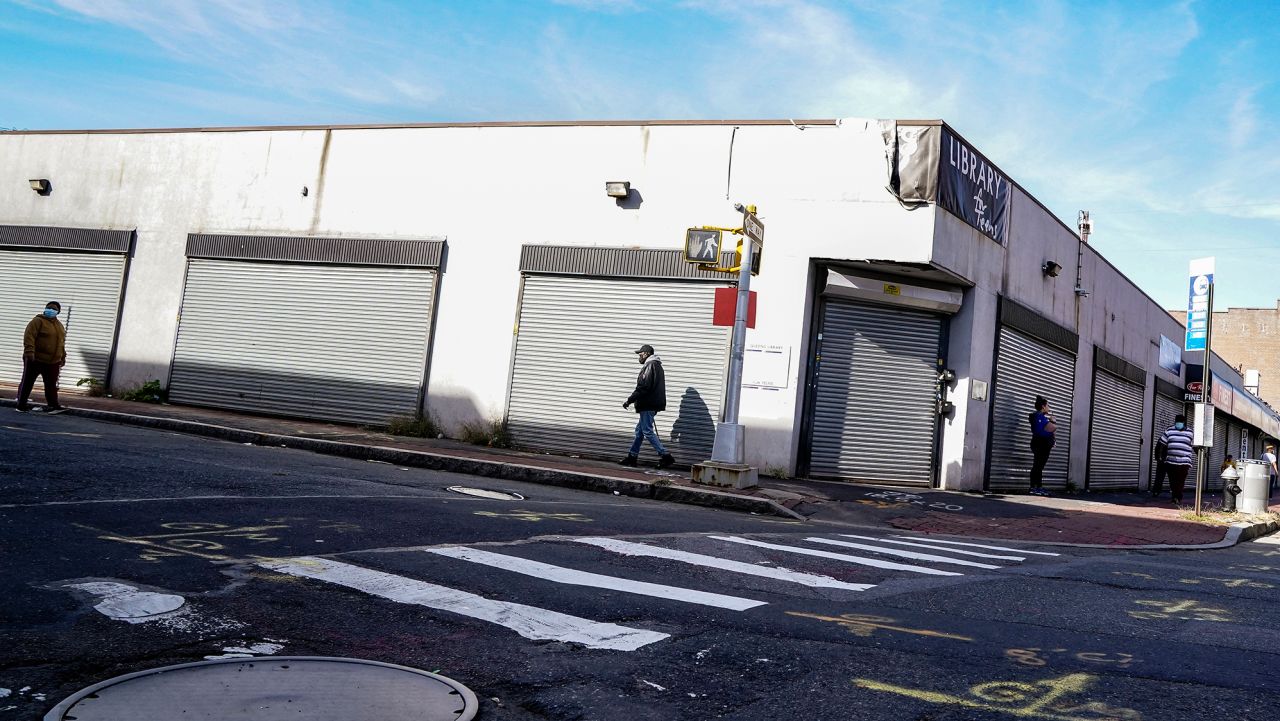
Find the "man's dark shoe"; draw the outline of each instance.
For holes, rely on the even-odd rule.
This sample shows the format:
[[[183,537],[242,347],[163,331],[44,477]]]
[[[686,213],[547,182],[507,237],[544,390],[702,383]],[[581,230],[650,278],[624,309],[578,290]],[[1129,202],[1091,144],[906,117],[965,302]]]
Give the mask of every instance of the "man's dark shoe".
[[[15,411],[19,412],[24,413],[30,412],[32,406],[26,405],[20,405],[15,407]]]
[[[659,467],[664,469],[669,467],[675,464],[675,460],[673,456],[669,453],[662,456],[659,462]]]
[[[637,456],[629,454],[618,462],[623,466],[637,466]]]

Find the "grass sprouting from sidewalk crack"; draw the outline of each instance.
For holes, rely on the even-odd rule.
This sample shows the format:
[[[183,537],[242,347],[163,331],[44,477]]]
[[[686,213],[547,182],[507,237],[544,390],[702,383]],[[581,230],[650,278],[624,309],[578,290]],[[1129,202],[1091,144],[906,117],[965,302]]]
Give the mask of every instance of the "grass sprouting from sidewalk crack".
[[[1179,518],[1209,526],[1228,526],[1240,522],[1255,523],[1273,521],[1280,521],[1280,514],[1274,513],[1252,514],[1246,514],[1238,512],[1226,512],[1219,507],[1203,508],[1203,514],[1198,517],[1192,509],[1184,509],[1179,512]]]

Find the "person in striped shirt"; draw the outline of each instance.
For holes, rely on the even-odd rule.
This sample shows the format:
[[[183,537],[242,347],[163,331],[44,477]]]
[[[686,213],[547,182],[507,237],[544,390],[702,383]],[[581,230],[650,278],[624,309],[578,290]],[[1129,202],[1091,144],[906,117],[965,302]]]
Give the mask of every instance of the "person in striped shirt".
[[[1194,453],[1192,432],[1186,428],[1186,416],[1180,414],[1175,417],[1174,425],[1161,436],[1160,443],[1168,447],[1165,461],[1168,471],[1172,499],[1175,504],[1181,504],[1186,480],[1193,461]]]

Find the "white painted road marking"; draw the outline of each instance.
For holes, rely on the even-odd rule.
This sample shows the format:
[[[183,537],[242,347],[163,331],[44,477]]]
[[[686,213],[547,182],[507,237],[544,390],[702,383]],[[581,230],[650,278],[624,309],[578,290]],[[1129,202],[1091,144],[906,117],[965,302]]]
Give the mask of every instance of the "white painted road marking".
[[[523,637],[534,640],[549,640],[582,644],[590,648],[630,651],[667,638],[669,634],[603,623],[520,604],[489,599],[474,594],[332,560],[312,557],[298,557],[257,563],[261,567],[295,576],[325,581],[397,602],[428,607],[486,621],[509,628]]]
[[[251,658],[257,656],[273,655],[286,648],[283,644],[267,640],[267,641],[241,646],[231,645],[222,647],[223,654],[203,656],[207,660],[212,660],[228,658]]]
[[[766,567],[700,554],[608,538],[573,538],[572,541],[592,545],[616,553],[629,556],[643,556],[677,561],[690,564],[799,584],[810,587],[862,591],[873,588],[874,584],[849,583],[826,576],[795,571],[786,568]]]
[[[799,547],[780,545],[733,536],[708,536],[713,539],[771,549],[786,552],[832,559],[862,565],[885,569],[906,571],[930,575],[951,576],[964,575],[960,573],[886,561]]]
[[[1044,552],[990,545],[929,538],[923,538],[904,536],[896,536],[896,538],[922,540],[932,543],[950,545],[954,545],[1012,552],[1036,555],[1050,556],[1056,557],[1061,555],[1057,553]]]
[[[134,624],[143,623],[167,616],[181,609],[185,602],[183,596],[144,591],[130,585],[112,582],[87,582],[66,585],[72,588],[103,598],[94,608],[99,612],[111,618]]]
[[[957,559],[947,557],[864,544],[814,537],[807,537],[805,541],[862,550],[909,559],[988,569],[997,569],[1002,567],[995,565]]]
[[[767,604],[755,600],[592,573],[507,555],[463,547],[428,548],[430,553],[472,562],[562,584],[600,588],[671,600],[741,611]]]
[[[896,540],[848,534],[838,534],[842,537],[873,541],[883,543],[923,548],[938,551],[942,551],[954,554],[961,555],[1001,560],[1024,561],[1026,557],[1020,556],[1012,556],[992,554],[950,548],[943,546],[932,545],[926,542],[920,542]]]

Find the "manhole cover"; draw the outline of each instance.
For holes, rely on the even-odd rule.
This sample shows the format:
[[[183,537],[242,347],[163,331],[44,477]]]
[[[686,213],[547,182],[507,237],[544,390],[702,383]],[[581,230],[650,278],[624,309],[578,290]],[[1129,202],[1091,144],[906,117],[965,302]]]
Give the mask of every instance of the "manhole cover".
[[[527,500],[522,494],[509,491],[502,491],[460,486],[450,486],[446,490],[457,493],[479,497],[500,500]]]
[[[299,720],[327,721],[470,721],[479,710],[475,693],[455,681],[432,673],[396,665],[355,659],[316,657],[262,657],[250,659],[226,659],[170,666],[121,676],[89,687],[62,701],[45,716],[45,721],[148,721],[245,719],[255,721]]]

